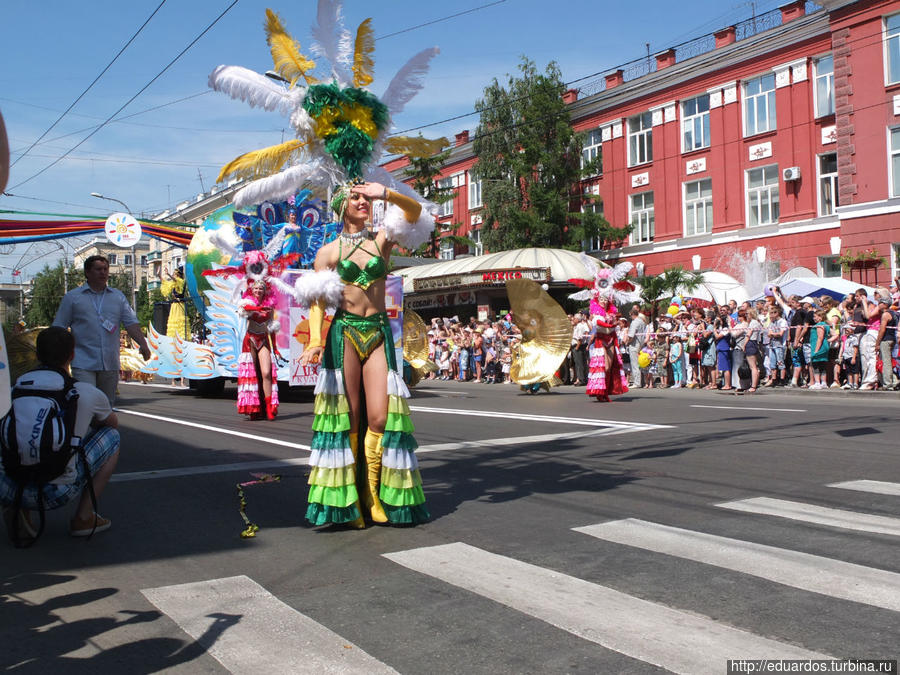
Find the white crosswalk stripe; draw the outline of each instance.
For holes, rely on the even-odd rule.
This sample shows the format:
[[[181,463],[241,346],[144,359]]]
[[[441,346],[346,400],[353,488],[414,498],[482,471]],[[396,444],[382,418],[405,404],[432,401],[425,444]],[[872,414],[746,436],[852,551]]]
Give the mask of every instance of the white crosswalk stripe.
[[[828,484],[827,487],[839,488],[844,489],[896,496],[900,496],[900,483],[870,480],[855,480]]]
[[[276,598],[254,581],[243,575],[234,577],[142,590],[147,599],[176,622],[182,629],[206,648],[207,652],[233,673],[357,673],[364,674],[397,672],[325,627],[295,610]],[[223,627],[216,631],[216,623]]]
[[[766,497],[754,498],[717,504],[716,507],[757,514],[774,516],[799,521],[852,530],[900,536],[900,518],[870,514]]]
[[[573,530],[604,540],[717,566],[766,579],[797,588],[833,597],[900,611],[900,574],[805,553],[668,526],[636,519],[628,519],[576,528]]]
[[[609,649],[677,673],[720,673],[727,659],[823,659],[827,656],[722,624],[711,619],[650,602],[591,582],[479,549],[462,542],[385,554],[387,558],[406,567],[498,602]]]

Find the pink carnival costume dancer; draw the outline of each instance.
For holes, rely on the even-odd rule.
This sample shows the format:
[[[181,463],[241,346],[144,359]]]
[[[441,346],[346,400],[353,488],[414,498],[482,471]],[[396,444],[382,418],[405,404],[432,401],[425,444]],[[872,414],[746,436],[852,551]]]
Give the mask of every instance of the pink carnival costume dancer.
[[[247,251],[242,257],[242,265],[204,271],[203,275],[228,276],[235,274],[245,276],[246,284],[239,284],[235,290],[244,289],[238,304],[240,314],[248,320],[238,361],[238,388],[237,407],[239,414],[248,414],[251,420],[261,419],[264,415],[270,420],[274,420],[278,411],[277,361],[278,353],[275,336],[280,328],[280,319],[275,308],[279,303],[278,286],[291,293],[293,289],[279,278],[285,267],[299,257],[295,255],[283,256],[272,264],[267,257],[268,245],[265,251],[259,250]],[[241,255],[220,237],[211,237],[218,246],[227,250],[237,257]],[[272,248],[281,246],[281,240],[275,237],[270,244]]]
[[[612,268],[600,268],[592,258],[582,254],[582,261],[595,278],[590,280],[570,278],[570,282],[585,289],[568,297],[578,300],[590,299],[591,330],[589,352],[589,371],[586,394],[602,402],[609,402],[609,396],[623,394],[629,392],[616,332],[616,324],[618,317],[616,301],[621,303],[633,301],[632,293],[636,287],[624,278],[632,266],[630,262],[622,263]]]

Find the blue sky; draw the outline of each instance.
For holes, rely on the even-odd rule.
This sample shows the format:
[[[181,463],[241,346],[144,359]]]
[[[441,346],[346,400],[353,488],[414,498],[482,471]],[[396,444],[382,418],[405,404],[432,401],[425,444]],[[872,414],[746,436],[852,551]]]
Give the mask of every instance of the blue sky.
[[[12,196],[0,196],[0,208],[84,215],[106,216],[119,205],[89,196],[94,191],[124,201],[134,213],[151,216],[210,189],[221,166],[241,153],[289,139],[290,125],[277,113],[262,112],[207,89],[208,74],[219,64],[240,65],[262,72],[273,67],[262,27],[267,6],[276,11],[304,51],[308,51],[316,0],[241,0],[160,77],[115,118],[56,165],[31,178],[76,145],[148,83],[230,5],[233,0],[167,0],[140,34],[85,96],[25,157],[20,157],[100,73],[162,1],[110,2],[106,0],[3,0],[0,34],[5,55],[0,61],[0,110],[5,118],[14,165],[7,190]],[[375,81],[369,88],[378,95],[409,57],[428,46],[440,46],[423,90],[394,121],[396,130],[405,130],[470,113],[485,86],[514,72],[522,54],[542,68],[555,59],[567,82],[605,71],[646,54],[649,42],[651,54],[752,16],[751,3],[732,0],[647,1],[637,12],[634,3],[580,0],[551,3],[546,0],[463,0],[453,4],[405,0],[345,1],[345,23],[352,32],[363,19],[372,17],[376,36]],[[22,267],[29,276],[60,257],[59,247],[51,243],[0,249],[0,281],[11,281],[11,268]],[[422,129],[428,138],[476,128],[476,115]],[[785,0],[756,0],[758,14],[783,5]]]

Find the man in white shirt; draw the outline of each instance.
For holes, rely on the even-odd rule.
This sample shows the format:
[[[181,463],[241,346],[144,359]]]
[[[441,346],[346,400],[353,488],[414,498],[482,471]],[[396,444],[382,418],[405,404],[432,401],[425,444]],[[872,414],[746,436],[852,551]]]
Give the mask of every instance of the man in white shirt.
[[[574,386],[585,386],[587,382],[588,362],[588,338],[591,328],[585,317],[581,312],[576,312],[572,340],[571,352],[575,377]]]
[[[99,497],[112,476],[118,457],[120,438],[117,428],[117,416],[112,410],[105,394],[94,386],[78,380],[75,384],[78,396],[73,435],[80,438],[89,467],[95,496]],[[89,476],[77,452],[71,459],[62,475],[44,486],[43,497],[46,510],[59,508],[80,495],[78,506],[70,525],[71,536],[85,536],[108,529],[112,521],[95,513],[87,485]],[[64,328],[53,326],[41,331],[36,340],[37,357],[44,367],[65,372],[75,355],[75,338]],[[37,488],[30,487],[24,490],[22,499],[23,517],[20,521],[20,533],[33,536],[33,517],[28,513],[39,508]],[[6,507],[14,502],[17,484],[4,473],[0,466],[0,501],[4,506],[4,515],[8,516]]]
[[[632,388],[640,388],[642,383],[642,374],[641,369],[638,364],[638,356],[645,342],[647,325],[639,311],[638,307],[633,307],[630,313],[631,320],[627,335],[628,343],[627,343],[631,365],[632,382],[628,385]]]

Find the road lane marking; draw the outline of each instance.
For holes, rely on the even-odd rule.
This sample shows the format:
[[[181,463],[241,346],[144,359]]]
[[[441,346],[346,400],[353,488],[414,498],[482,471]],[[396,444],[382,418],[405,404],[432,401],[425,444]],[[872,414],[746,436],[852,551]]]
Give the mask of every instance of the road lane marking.
[[[739,511],[778,517],[851,530],[900,536],[900,519],[896,518],[863,513],[765,497],[742,500],[717,504],[717,507]]]
[[[867,492],[895,496],[900,496],[900,483],[896,483],[870,480],[855,480],[829,484],[826,486],[837,488]]]
[[[229,671],[236,673],[393,673],[397,672],[339,635],[282,602],[248,577],[242,576],[142,590],[142,594],[154,605],[167,615]]]
[[[258,442],[309,451],[311,446],[291,442],[269,437],[246,433],[221,427],[218,427],[180,419],[145,413],[124,409],[116,408],[115,411],[118,414],[132,415],[168,423],[191,427],[226,435],[230,435],[251,440]]]
[[[464,410],[418,406],[410,406],[411,411],[433,414],[446,414],[522,420],[560,423],[578,425],[625,428],[638,427],[642,429],[653,429],[675,428],[671,425],[652,424],[639,422],[629,422],[618,420],[607,420],[592,418],[578,418],[528,414],[512,412],[498,412],[478,410]]]
[[[698,408],[723,409],[736,410],[770,411],[781,412],[807,412],[807,410],[801,409],[779,408],[748,407],[740,406],[725,406],[709,405],[693,404],[689,407]]]
[[[667,607],[571,576],[492,553],[461,543],[450,544],[382,554],[400,565],[495,601],[609,649],[677,673],[720,673],[724,662],[737,657],[751,659],[821,659],[829,657],[719,623],[709,618]]]
[[[796,551],[633,519],[624,519],[572,529],[600,539],[711,565],[747,574],[804,590],[900,612],[900,574]]]
[[[235,463],[192,466],[113,474],[111,482],[122,482],[220,473],[289,468],[308,465],[308,458],[297,458],[261,460]],[[599,429],[587,431],[507,438],[503,438],[447,443],[419,446],[416,451],[417,455],[439,452],[531,444],[547,444],[570,440],[582,440],[586,438],[633,433],[642,429],[635,427],[624,429]],[[297,445],[300,449],[309,450],[308,446]]]

